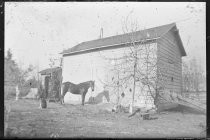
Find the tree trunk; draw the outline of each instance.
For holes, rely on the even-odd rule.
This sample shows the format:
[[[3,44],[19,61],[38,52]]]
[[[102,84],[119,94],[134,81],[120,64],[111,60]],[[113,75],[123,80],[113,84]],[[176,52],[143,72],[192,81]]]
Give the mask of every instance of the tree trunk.
[[[137,64],[137,60],[135,57],[134,71],[133,80],[134,78],[133,90],[132,101],[130,106],[129,113],[133,113],[134,100],[135,94],[136,80],[136,68]]]
[[[119,90],[119,69],[117,72],[118,76],[117,85],[117,105],[121,104],[119,103],[120,99]]]

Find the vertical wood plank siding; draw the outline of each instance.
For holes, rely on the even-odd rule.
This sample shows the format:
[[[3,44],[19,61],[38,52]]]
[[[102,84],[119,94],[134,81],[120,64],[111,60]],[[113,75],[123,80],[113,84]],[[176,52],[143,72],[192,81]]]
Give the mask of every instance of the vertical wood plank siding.
[[[167,71],[168,72],[164,73],[164,77],[167,79],[165,87],[167,90],[176,92],[177,93],[181,94],[182,84],[182,65],[181,53],[177,42],[175,36],[176,33],[173,32],[173,30],[171,30],[163,36],[157,41],[158,49],[157,53],[158,59],[158,68],[167,69]],[[173,83],[172,80],[172,76],[173,78]],[[170,64],[171,63],[173,64]]]

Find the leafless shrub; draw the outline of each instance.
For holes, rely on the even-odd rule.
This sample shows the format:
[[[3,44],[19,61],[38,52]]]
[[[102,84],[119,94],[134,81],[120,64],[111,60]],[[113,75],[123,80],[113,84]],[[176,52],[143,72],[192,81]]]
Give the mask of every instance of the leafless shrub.
[[[9,136],[11,132],[11,131],[8,126],[9,117],[11,110],[11,105],[10,104],[7,106],[4,105],[4,136]]]

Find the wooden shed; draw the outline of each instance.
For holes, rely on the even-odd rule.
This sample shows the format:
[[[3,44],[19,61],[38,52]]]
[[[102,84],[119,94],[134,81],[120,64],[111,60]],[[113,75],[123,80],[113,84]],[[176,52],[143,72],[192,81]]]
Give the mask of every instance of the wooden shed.
[[[76,83],[78,83],[90,80],[95,80],[96,88],[94,94],[100,93],[104,89],[105,81],[109,82],[116,78],[117,74],[110,70],[115,62],[113,62],[114,58],[119,57],[123,58],[123,56],[131,51],[131,43],[138,45],[145,51],[144,49],[149,46],[153,53],[154,63],[158,64],[153,70],[155,74],[157,79],[161,78],[164,79],[164,90],[169,92],[164,92],[165,94],[173,92],[173,93],[182,94],[182,57],[187,55],[184,48],[180,37],[179,32],[175,23],[170,24],[164,25],[144,30],[103,38],[98,39],[81,43],[77,45],[62,52],[63,58],[63,70],[62,74],[63,78],[63,82],[70,81]],[[140,82],[136,84],[136,85],[135,106],[154,106],[154,100],[150,97],[148,95],[145,89],[143,92],[141,89],[145,86]],[[125,98],[127,105],[131,103],[132,93],[133,88],[131,79],[128,85],[124,85],[117,91],[111,86],[109,88],[111,102],[115,102],[117,98],[116,92],[125,93]],[[143,62],[139,60],[138,65],[138,69],[143,68]],[[172,107],[170,103],[166,101],[161,102],[167,106],[165,107]],[[164,69],[167,68],[165,71],[159,72],[160,69]],[[131,36],[134,40],[134,42],[130,41]],[[119,73],[118,78],[123,75]],[[127,63],[124,67],[129,67]],[[105,59],[107,58],[113,58],[111,59]],[[142,44],[142,40],[144,41]]]
[[[48,100],[52,99],[55,100],[53,99],[59,100],[60,98],[59,93],[60,95],[60,91],[61,77],[62,69],[60,67],[56,67],[54,68],[48,68],[43,70],[39,72],[41,75],[42,86],[44,87],[45,95],[46,93],[46,98],[50,99]]]

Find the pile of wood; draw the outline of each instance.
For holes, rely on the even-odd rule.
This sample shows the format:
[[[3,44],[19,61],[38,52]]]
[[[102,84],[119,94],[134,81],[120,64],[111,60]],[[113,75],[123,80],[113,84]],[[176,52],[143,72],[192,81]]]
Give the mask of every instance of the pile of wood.
[[[187,98],[179,98],[178,104],[180,104],[178,105],[184,108],[185,106],[185,108],[189,108],[199,113],[206,114],[206,105],[203,104],[197,101]]]
[[[132,114],[128,116],[129,118],[136,115],[138,116],[140,120],[153,120],[158,118],[156,117],[151,116],[156,113],[156,110],[154,109],[153,108],[148,110],[143,108],[137,108]]]
[[[129,113],[129,107],[125,107],[121,105],[116,105],[118,106],[114,106],[114,109],[113,107],[112,112],[119,113]]]

